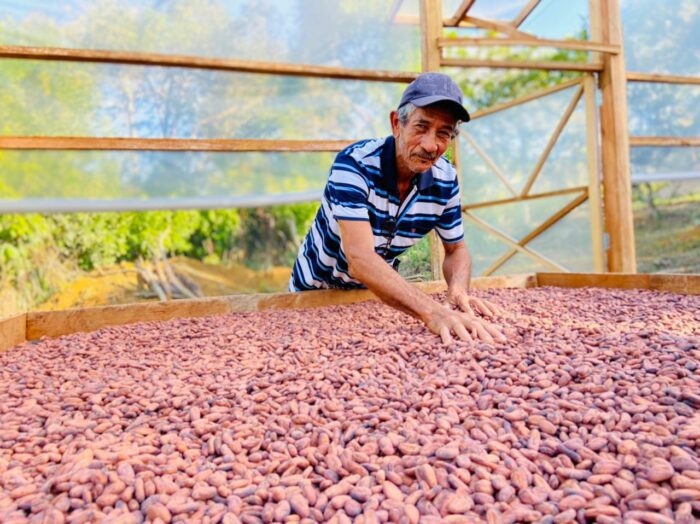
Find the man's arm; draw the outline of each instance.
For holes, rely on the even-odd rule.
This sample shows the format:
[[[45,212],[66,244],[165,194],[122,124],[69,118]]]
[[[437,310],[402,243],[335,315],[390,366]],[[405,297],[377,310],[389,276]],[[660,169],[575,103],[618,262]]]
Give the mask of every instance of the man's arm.
[[[502,340],[502,335],[495,329],[489,326],[485,326],[478,320],[459,311],[455,311],[438,303],[426,294],[409,284],[378,255],[374,252],[374,238],[368,221],[339,220],[342,247],[348,261],[350,273],[353,277],[361,282],[384,302],[393,307],[423,321],[432,332],[440,335],[444,343],[450,343],[453,333],[463,340],[471,339],[470,333],[476,338],[491,342],[496,338]]]
[[[466,312],[472,314],[474,310],[488,317],[500,314],[500,310],[490,302],[469,295],[472,267],[471,256],[464,240],[452,243],[442,242],[445,250],[445,257],[443,265],[443,271],[448,287],[448,301],[456,305]]]

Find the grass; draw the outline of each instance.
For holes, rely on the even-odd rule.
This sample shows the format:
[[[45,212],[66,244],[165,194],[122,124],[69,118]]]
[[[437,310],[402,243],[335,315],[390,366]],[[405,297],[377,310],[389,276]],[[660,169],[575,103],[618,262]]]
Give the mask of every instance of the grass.
[[[692,199],[681,202],[674,202],[662,204],[657,203],[657,211],[648,208],[635,210],[635,239],[637,254],[637,268],[639,272],[650,273],[700,273],[700,203]]]

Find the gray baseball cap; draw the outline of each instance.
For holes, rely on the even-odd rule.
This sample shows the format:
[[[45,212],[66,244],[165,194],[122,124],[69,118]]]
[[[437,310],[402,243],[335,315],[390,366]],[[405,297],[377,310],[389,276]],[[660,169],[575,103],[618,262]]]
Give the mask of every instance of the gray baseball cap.
[[[460,121],[467,122],[470,120],[470,115],[463,106],[463,98],[461,90],[453,80],[448,75],[434,72],[428,72],[420,75],[407,87],[403,94],[398,108],[400,108],[408,103],[411,103],[418,107],[424,107],[439,102],[451,102],[450,106],[454,108],[454,114]]]

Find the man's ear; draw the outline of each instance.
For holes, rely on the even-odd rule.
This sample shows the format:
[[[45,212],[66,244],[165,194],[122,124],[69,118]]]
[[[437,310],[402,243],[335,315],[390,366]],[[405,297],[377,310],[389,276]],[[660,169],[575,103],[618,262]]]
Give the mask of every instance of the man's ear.
[[[398,138],[399,129],[400,125],[398,116],[398,112],[394,110],[395,111],[391,111],[390,115],[390,119],[392,131],[394,138]]]

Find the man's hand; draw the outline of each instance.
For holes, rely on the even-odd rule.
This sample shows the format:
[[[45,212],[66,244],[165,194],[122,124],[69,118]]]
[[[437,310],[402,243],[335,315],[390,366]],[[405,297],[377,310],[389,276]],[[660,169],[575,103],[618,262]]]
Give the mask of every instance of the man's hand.
[[[495,341],[504,342],[506,339],[502,333],[496,328],[478,319],[472,315],[451,309],[449,307],[438,305],[428,317],[424,318],[425,325],[434,333],[440,336],[444,344],[450,344],[453,340],[452,334],[463,340],[481,340],[492,345]]]
[[[477,313],[487,318],[491,318],[495,316],[503,316],[502,312],[497,306],[490,302],[473,296],[462,290],[458,291],[453,291],[448,291],[447,299],[450,304],[456,306],[469,315],[473,316]]]

